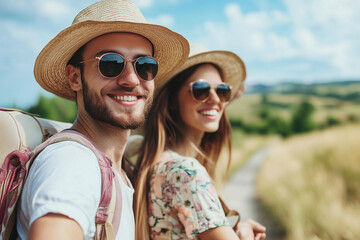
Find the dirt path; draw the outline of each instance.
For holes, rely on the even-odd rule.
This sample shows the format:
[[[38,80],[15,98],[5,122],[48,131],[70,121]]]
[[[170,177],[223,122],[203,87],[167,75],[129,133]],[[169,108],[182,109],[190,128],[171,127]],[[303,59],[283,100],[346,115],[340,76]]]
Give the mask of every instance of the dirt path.
[[[267,227],[267,240],[284,240],[284,232],[277,222],[273,219],[266,209],[262,205],[256,196],[255,187],[257,176],[261,165],[265,158],[266,152],[266,148],[253,155],[246,165],[237,172],[228,182],[222,196],[229,207],[238,211],[241,215],[241,219],[244,220],[251,218],[261,223]]]

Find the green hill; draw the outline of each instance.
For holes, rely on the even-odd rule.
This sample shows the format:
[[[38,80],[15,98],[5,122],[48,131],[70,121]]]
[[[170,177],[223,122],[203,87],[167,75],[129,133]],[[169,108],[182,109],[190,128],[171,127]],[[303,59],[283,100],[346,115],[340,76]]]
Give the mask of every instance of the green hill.
[[[300,94],[310,96],[314,96],[334,98],[347,101],[352,101],[360,103],[360,81],[339,81],[337,82],[320,83],[312,84],[290,83],[283,83],[272,85],[257,84],[248,86],[248,93],[253,93],[264,94],[268,93],[289,94]]]
[[[309,107],[312,108],[309,119],[312,123],[314,129],[332,126],[350,122],[356,122],[360,120],[360,81],[349,81],[345,82],[336,82],[317,84],[285,83],[273,85],[257,85],[249,86],[243,97],[235,100],[226,108],[233,127],[237,127],[242,129],[247,132],[264,133],[276,133],[283,131],[287,132],[291,130],[291,125],[294,117],[303,103],[308,103]],[[303,113],[297,113],[299,118]],[[281,135],[287,135],[286,133]]]

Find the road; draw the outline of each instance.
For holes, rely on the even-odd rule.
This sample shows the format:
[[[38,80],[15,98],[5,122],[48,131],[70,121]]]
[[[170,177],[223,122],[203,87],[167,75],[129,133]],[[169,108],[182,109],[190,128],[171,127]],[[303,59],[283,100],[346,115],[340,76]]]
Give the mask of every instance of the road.
[[[267,150],[265,148],[254,154],[244,166],[237,172],[234,175],[227,183],[222,196],[229,208],[237,210],[241,216],[241,220],[245,220],[250,218],[259,222],[267,227],[267,240],[285,240],[285,234],[278,222],[273,219],[269,213],[263,206],[257,197],[256,198],[255,186],[260,167],[265,158]]]

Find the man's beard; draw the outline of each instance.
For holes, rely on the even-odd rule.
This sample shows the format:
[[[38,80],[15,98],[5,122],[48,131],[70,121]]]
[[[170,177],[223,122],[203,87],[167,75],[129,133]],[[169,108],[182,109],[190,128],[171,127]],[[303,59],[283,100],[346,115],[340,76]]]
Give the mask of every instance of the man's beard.
[[[152,97],[147,99],[144,108],[144,112],[141,116],[131,117],[128,121],[126,120],[118,119],[111,111],[105,103],[103,98],[90,91],[86,82],[82,74],[81,79],[83,87],[83,100],[85,109],[90,116],[94,119],[122,129],[135,129],[143,125],[145,121],[147,115],[151,107],[152,101]],[[122,87],[121,90],[124,92],[130,92],[134,91],[133,88],[126,88]],[[127,110],[123,111],[123,114],[131,114],[131,109]],[[148,95],[147,91],[144,95]]]

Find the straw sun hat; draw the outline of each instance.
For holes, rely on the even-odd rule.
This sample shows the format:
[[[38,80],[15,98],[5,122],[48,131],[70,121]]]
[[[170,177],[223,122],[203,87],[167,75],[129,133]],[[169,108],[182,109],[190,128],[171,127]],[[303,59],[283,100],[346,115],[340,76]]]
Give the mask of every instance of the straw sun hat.
[[[232,86],[232,97],[234,95],[244,82],[246,77],[246,69],[244,64],[240,57],[232,52],[228,51],[210,51],[201,45],[194,44],[190,46],[190,52],[189,56],[187,60],[181,67],[176,70],[168,80],[183,71],[195,65],[203,63],[211,63],[217,66],[221,71],[223,81],[231,86]]]
[[[161,83],[170,73],[174,71],[185,62],[189,52],[189,45],[186,39],[180,35],[160,25],[148,24],[137,6],[129,0],[102,0],[89,6],[80,12],[75,18],[71,26],[62,31],[44,47],[38,56],[35,63],[34,70],[35,80],[46,90],[66,99],[75,100],[75,95],[68,82],[66,75],[66,65],[75,52],[82,46],[89,41],[103,34],[115,32],[127,32],[141,35],[148,39],[152,44],[154,48],[154,56],[159,64],[159,68],[158,73],[155,79],[156,84]]]

